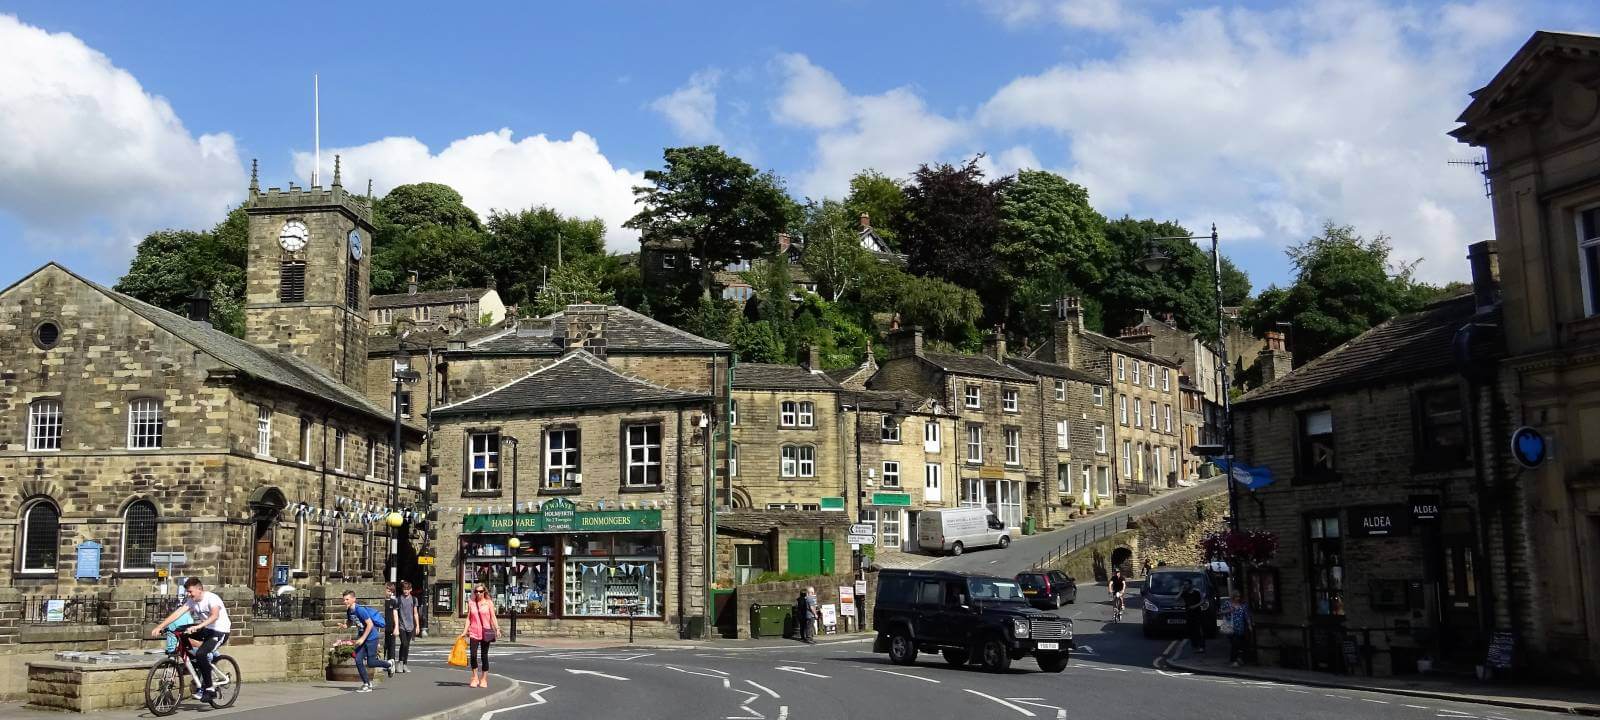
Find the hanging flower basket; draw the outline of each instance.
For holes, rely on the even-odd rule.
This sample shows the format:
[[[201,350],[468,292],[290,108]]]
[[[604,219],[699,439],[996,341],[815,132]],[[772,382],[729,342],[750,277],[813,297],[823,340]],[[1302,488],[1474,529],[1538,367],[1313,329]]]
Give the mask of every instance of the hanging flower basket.
[[[1235,558],[1253,565],[1259,565],[1270,561],[1278,548],[1278,538],[1275,533],[1264,531],[1229,530],[1207,533],[1198,544],[1208,560],[1224,560]]]

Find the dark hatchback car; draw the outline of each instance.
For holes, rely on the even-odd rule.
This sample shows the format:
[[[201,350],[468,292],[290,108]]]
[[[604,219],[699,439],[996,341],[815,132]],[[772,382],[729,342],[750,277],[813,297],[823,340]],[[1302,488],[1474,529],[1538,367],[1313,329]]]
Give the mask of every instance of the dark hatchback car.
[[[1190,581],[1205,599],[1206,608],[1203,612],[1205,626],[1204,630],[1208,638],[1217,634],[1217,613],[1219,605],[1215,584],[1209,574],[1201,568],[1174,568],[1162,567],[1147,575],[1141,597],[1143,613],[1143,633],[1148,638],[1169,631],[1183,633],[1187,631],[1188,620],[1180,594],[1184,581]]]
[[[1048,571],[1028,571],[1017,574],[1015,578],[1024,595],[1034,607],[1049,609],[1059,608],[1064,604],[1075,604],[1077,591],[1075,579],[1058,569]]]

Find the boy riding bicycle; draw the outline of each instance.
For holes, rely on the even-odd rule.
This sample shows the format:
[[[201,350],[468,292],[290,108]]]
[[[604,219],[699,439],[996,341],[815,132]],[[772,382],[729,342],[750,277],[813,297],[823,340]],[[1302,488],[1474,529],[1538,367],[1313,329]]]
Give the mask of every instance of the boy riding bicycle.
[[[205,701],[216,689],[213,684],[210,656],[225,642],[231,629],[231,621],[222,600],[214,593],[207,591],[199,578],[190,577],[185,583],[186,598],[180,606],[151,630],[151,637],[159,637],[162,632],[182,616],[188,614],[200,620],[181,629],[181,633],[194,647],[192,661],[200,678],[194,698]]]

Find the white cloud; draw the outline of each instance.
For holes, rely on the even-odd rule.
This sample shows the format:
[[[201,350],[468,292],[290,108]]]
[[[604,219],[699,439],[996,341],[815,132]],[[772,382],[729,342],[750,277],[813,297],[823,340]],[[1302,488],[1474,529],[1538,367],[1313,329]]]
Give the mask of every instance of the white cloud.
[[[693,74],[687,84],[667,95],[657,98],[650,103],[650,108],[663,115],[682,139],[693,144],[721,143],[724,137],[717,125],[717,88],[721,75],[717,69],[706,69]]]
[[[1071,146],[1064,173],[1088,187],[1102,210],[1183,218],[1198,232],[1215,217],[1225,239],[1260,238],[1257,250],[1269,253],[1314,234],[1325,219],[1354,225],[1365,234],[1389,233],[1402,258],[1427,258],[1418,271],[1431,281],[1458,278],[1466,274],[1465,245],[1491,235],[1490,212],[1478,178],[1445,162],[1472,154],[1443,133],[1483,77],[1469,51],[1516,31],[1503,5],[1488,1],[1425,12],[1354,0],[1336,3],[1310,3],[1268,12],[1215,9],[1185,13],[1170,23],[1143,26],[1126,34],[1122,51],[1109,59],[1070,63],[1010,82],[979,111],[978,120],[990,131],[1043,128],[1059,133]]]
[[[613,166],[590,135],[577,131],[569,140],[552,140],[541,134],[514,140],[511,129],[501,129],[455,140],[436,154],[420,141],[410,137],[390,137],[355,147],[324,149],[322,177],[332,178],[332,155],[341,154],[345,185],[362,192],[370,177],[379,196],[400,184],[428,181],[446,183],[461,193],[467,205],[484,217],[493,209],[517,210],[544,204],[570,216],[602,218],[607,226],[607,248],[617,252],[636,252],[638,233],[620,226],[637,212],[630,189],[644,183],[642,174]],[[308,177],[313,161],[310,153],[297,152],[293,157],[297,176]]]
[[[1053,20],[1064,27],[1100,31],[1114,31],[1134,25],[1141,21],[1137,12],[1121,0],[979,0],[983,9],[1010,27],[1019,27],[1031,24],[1043,18]]]
[[[208,227],[222,218],[229,206],[241,200],[248,183],[232,137],[228,133],[192,135],[167,101],[146,91],[135,77],[71,34],[50,32],[0,14],[0,212],[15,218],[28,242],[95,246],[125,257],[142,234],[161,227]]]
[[[797,189],[803,197],[841,197],[847,190],[849,178],[863,169],[876,169],[894,178],[908,175],[919,163],[935,161],[968,136],[968,129],[963,123],[932,112],[915,92],[902,86],[877,95],[850,95],[832,74],[816,66],[803,55],[788,55],[780,57],[780,71],[786,76],[784,90],[774,105],[774,117],[780,121],[820,130],[816,138],[812,166],[799,174]]]

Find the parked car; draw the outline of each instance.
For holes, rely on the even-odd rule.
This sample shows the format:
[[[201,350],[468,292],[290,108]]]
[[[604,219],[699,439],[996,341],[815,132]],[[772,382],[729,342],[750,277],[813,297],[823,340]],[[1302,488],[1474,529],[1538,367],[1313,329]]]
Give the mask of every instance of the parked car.
[[[1016,580],[939,571],[889,569],[880,572],[873,621],[878,633],[872,650],[888,654],[893,663],[907,665],[915,663],[919,653],[940,653],[949,665],[960,666],[974,659],[990,672],[1004,672],[1014,660],[1033,655],[1042,671],[1059,673],[1066,667],[1073,644],[1073,620],[1032,608]]]
[[[1018,574],[1015,578],[1030,603],[1036,607],[1051,609],[1059,608],[1064,604],[1075,604],[1077,591],[1075,579],[1058,569],[1047,571],[1026,571]]]
[[[1209,574],[1202,568],[1186,567],[1160,567],[1147,576],[1142,590],[1143,632],[1146,637],[1154,637],[1166,630],[1187,631],[1188,618],[1180,595],[1184,581],[1189,581],[1203,594],[1207,604],[1204,614],[1205,632],[1208,638],[1217,634],[1217,612],[1220,604],[1216,585]]]
[[[985,508],[966,508],[928,509],[917,516],[917,533],[918,545],[923,549],[960,556],[967,549],[989,546],[1008,547],[1011,541],[1010,533],[996,516]]]

